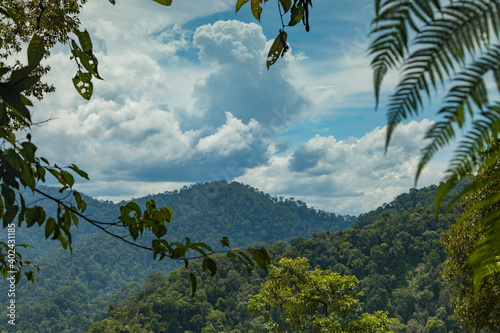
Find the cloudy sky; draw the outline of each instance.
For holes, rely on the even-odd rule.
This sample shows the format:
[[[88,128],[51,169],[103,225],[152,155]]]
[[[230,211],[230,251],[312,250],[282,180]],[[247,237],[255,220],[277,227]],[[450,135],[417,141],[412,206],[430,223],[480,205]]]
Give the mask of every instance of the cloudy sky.
[[[58,90],[34,106],[34,121],[52,120],[34,128],[33,136],[40,149],[40,155],[60,165],[75,163],[90,174],[91,181],[78,183],[78,189],[94,197],[116,201],[179,188],[186,184],[224,179],[242,182],[269,193],[299,199],[317,208],[343,214],[358,214],[373,209],[413,186],[415,168],[425,132],[432,121],[432,112],[402,125],[396,133],[388,152],[384,156],[385,112],[383,107],[375,112],[369,57],[366,52],[373,0],[357,0],[315,1],[310,15],[311,31],[307,34],[301,24],[287,29],[291,50],[268,71],[266,67],[267,52],[280,27],[276,1],[266,2],[260,24],[251,16],[249,3],[234,15],[235,0],[174,0],[172,7],[164,7],[152,1],[117,0],[115,7],[103,0],[90,0],[82,12],[81,21],[92,37],[101,75],[105,80],[94,83],[94,94],[90,102],[82,99],[70,83],[76,69],[66,46],[57,47],[47,62],[53,68],[47,79]],[[423,186],[439,182],[447,160],[441,155],[425,171],[418,185]],[[386,79],[384,94],[388,96],[397,81],[397,72]]]

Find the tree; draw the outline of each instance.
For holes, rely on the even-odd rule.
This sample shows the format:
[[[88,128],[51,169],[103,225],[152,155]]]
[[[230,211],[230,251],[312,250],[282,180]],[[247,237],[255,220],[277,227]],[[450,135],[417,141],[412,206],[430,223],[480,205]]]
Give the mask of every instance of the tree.
[[[444,278],[451,291],[451,302],[455,316],[462,326],[474,331],[485,329],[497,332],[500,328],[500,291],[498,287],[500,283],[500,274],[496,273],[484,278],[482,286],[477,295],[479,301],[475,301],[474,274],[473,268],[469,263],[469,258],[471,254],[478,251],[478,240],[482,241],[483,235],[494,222],[490,222],[484,225],[480,222],[493,210],[498,209],[498,204],[495,206],[483,207],[470,214],[466,214],[466,218],[461,217],[456,225],[452,226],[444,236],[442,242],[448,255],[444,272]],[[465,213],[472,207],[485,198],[500,191],[500,183],[498,177],[489,186],[477,192],[470,193],[463,199],[462,206]],[[497,169],[500,168],[499,162],[492,168],[481,170],[476,177],[478,181],[492,177],[496,177]],[[483,251],[478,252],[484,256]]]
[[[37,155],[37,148],[28,132],[25,140],[17,139],[14,131],[20,129],[28,131],[33,124],[29,108],[32,104],[26,96],[34,96],[40,99],[54,88],[40,82],[40,77],[51,68],[40,66],[41,59],[50,56],[50,48],[58,43],[70,43],[72,58],[76,60],[77,72],[72,81],[77,91],[86,99],[90,99],[93,91],[92,78],[101,79],[98,73],[98,62],[93,53],[92,41],[88,32],[80,30],[78,16],[81,6],[87,1],[37,1],[24,2],[7,0],[0,5],[2,40],[0,46],[0,217],[9,234],[7,242],[0,241],[0,273],[17,283],[23,271],[28,280],[34,281],[33,266],[27,269],[32,263],[23,259],[17,249],[30,246],[25,244],[15,244],[16,227],[32,227],[36,225],[44,227],[45,237],[59,241],[64,249],[71,249],[72,237],[70,228],[82,219],[98,228],[109,235],[129,244],[152,252],[155,259],[161,260],[167,257],[184,263],[187,269],[190,260],[203,259],[203,271],[209,270],[213,276],[217,270],[216,262],[209,256],[217,252],[205,243],[192,243],[188,237],[184,242],[167,241],[164,237],[167,233],[166,224],[173,220],[172,210],[167,206],[158,208],[153,200],[147,201],[145,211],[132,201],[121,207],[119,217],[113,222],[94,221],[84,216],[86,204],[79,192],[73,189],[74,177],[71,172],[88,180],[88,175],[73,164],[66,167],[60,167]],[[237,249],[223,252],[246,263],[249,270],[257,264],[265,269],[270,260],[265,248],[248,249],[253,260],[243,250]],[[56,202],[58,206],[56,217],[48,216],[43,208],[26,202],[20,189],[28,189]],[[59,200],[36,188],[36,183],[45,183],[48,173],[62,185],[60,191],[71,190],[72,200]],[[145,232],[150,232],[153,239],[150,246],[144,246],[134,242]],[[22,50],[21,43],[28,43],[27,54],[27,65],[23,66],[16,56]],[[193,295],[196,290],[197,280],[195,274],[189,272]],[[224,236],[220,241],[221,247],[229,247],[229,240]],[[163,5],[169,6],[172,0],[154,0]],[[78,42],[69,37],[73,33]],[[127,231],[125,237],[120,231]]]
[[[300,332],[389,332],[388,327],[391,321],[384,312],[379,311],[374,314],[361,313],[362,310],[358,299],[361,293],[356,291],[357,285],[357,279],[353,276],[341,276],[340,274],[318,269],[311,271],[308,260],[304,258],[290,259],[284,258],[279,261],[279,267],[271,265],[269,273],[270,280],[261,285],[260,292],[249,300],[249,308],[255,313],[264,318],[266,328],[277,332],[290,327]]]
[[[496,90],[500,92],[500,6],[498,1],[488,0],[471,1],[407,0],[375,0],[376,17],[373,22],[372,32],[374,39],[370,47],[372,58],[373,78],[376,100],[378,106],[381,85],[386,73],[393,68],[401,68],[401,78],[390,100],[387,113],[388,119],[386,142],[386,150],[395,129],[404,120],[423,111],[423,97],[431,97],[431,89],[443,84],[447,91],[438,114],[443,118],[429,128],[425,137],[429,142],[423,150],[416,174],[416,182],[424,168],[437,151],[456,141],[456,130],[465,132],[452,157],[436,200],[436,213],[443,199],[460,179],[471,176],[478,170],[490,167],[500,159],[498,149],[490,152],[487,158],[483,158],[483,152],[489,149],[500,134],[500,101],[497,96],[489,97],[485,77],[492,74],[495,78]],[[476,290],[478,290],[483,278],[491,273],[500,271],[499,259],[500,239],[493,231],[500,227],[498,218],[486,231],[486,243],[492,245],[488,256],[479,256],[474,270]],[[485,225],[500,216],[500,206],[496,205],[500,200],[497,192],[484,197],[464,213],[463,219],[483,207],[495,207],[477,223]],[[495,169],[491,178],[475,180],[454,199],[448,208],[463,197],[491,186],[498,177],[500,170]]]

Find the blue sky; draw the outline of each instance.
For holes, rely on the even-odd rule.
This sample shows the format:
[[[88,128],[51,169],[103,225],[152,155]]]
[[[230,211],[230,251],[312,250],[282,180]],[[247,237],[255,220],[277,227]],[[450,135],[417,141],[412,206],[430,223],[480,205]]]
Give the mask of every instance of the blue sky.
[[[58,47],[47,62],[53,68],[47,79],[58,90],[35,105],[34,121],[55,119],[33,130],[34,139],[41,148],[40,154],[61,165],[75,163],[88,172],[92,180],[78,183],[78,189],[92,196],[116,201],[179,188],[186,184],[223,179],[240,181],[272,194],[297,198],[319,209],[345,214],[358,214],[373,209],[413,186],[414,173],[425,131],[432,122],[432,112],[403,124],[395,135],[388,153],[384,155],[385,122],[384,99],[379,110],[375,112],[371,73],[367,54],[369,25],[372,15],[372,0],[315,1],[310,13],[311,31],[307,34],[301,24],[287,29],[291,51],[267,71],[265,64],[267,52],[280,27],[276,1],[267,1],[260,23],[253,19],[248,3],[235,16],[234,9],[235,0],[206,1],[202,0],[174,1],[172,7],[163,7],[151,1],[118,1],[114,7],[105,1],[90,0],[82,12],[82,24],[92,36],[101,74],[106,81],[95,82],[93,98],[88,102],[80,98],[70,83],[76,69],[65,46]],[[422,175],[419,187],[439,182],[446,164],[444,156],[439,156]],[[387,96],[397,82],[397,73],[390,73],[387,78],[382,95]]]

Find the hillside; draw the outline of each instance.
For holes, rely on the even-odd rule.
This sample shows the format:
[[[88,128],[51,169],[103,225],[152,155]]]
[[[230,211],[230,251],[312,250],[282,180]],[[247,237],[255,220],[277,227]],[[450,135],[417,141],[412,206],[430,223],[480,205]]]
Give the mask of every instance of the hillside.
[[[104,235],[87,223],[81,220],[78,229],[74,229],[73,255],[62,250],[57,241],[45,240],[42,230],[35,227],[18,231],[18,243],[25,242],[34,245],[36,249],[25,252],[25,258],[35,258],[41,270],[38,276],[38,283],[32,284],[21,280],[16,297],[19,305],[17,330],[24,332],[80,332],[89,327],[91,323],[106,317],[109,303],[118,304],[125,299],[132,296],[150,273],[159,272],[166,274],[180,266],[166,259],[159,263],[153,261],[151,253],[140,250]],[[167,238],[171,240],[189,237],[193,240],[215,245],[222,235],[229,237],[233,246],[244,247],[249,244],[267,244],[278,241],[287,241],[298,236],[310,237],[312,233],[324,230],[334,231],[349,228],[357,219],[351,216],[342,216],[309,208],[305,203],[291,199],[277,198],[246,185],[221,181],[217,182],[198,184],[175,191],[134,199],[141,206],[148,200],[155,200],[158,206],[169,205],[174,213],[174,221],[170,223]],[[118,214],[120,204],[96,200],[86,196],[88,207],[85,216],[100,221],[114,221]],[[38,202],[46,206],[49,212],[55,212],[55,205],[37,196],[27,198],[27,202]],[[61,196],[55,188],[41,188],[54,196]],[[0,294],[0,300],[5,303],[7,294]],[[1,283],[5,288],[7,282],[3,279]],[[147,239],[142,239],[141,243],[147,243]]]
[[[295,238],[288,243],[280,242],[268,246],[274,265],[283,257],[307,257],[313,267],[332,270],[344,274],[356,276],[360,282],[358,287],[363,293],[363,309],[367,312],[382,310],[388,311],[390,317],[395,318],[392,329],[396,332],[463,332],[454,318],[449,303],[449,292],[440,278],[445,255],[440,243],[441,234],[454,222],[459,210],[455,207],[446,215],[435,216],[433,202],[437,187],[431,186],[398,196],[393,202],[360,216],[358,224],[344,231],[315,233],[312,238]],[[195,298],[191,300],[188,278],[183,269],[166,276],[153,273],[133,297],[118,306],[110,305],[110,318],[93,324],[89,332],[181,332],[265,332],[260,321],[252,317],[247,308],[247,299],[258,292],[259,285],[265,281],[266,273],[259,271],[249,276],[238,262],[222,257],[219,260],[224,268],[213,278],[204,273]]]

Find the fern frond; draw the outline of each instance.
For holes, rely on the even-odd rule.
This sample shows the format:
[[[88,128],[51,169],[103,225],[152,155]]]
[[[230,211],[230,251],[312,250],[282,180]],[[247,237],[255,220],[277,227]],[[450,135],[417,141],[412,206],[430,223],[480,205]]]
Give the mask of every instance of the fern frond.
[[[483,118],[473,122],[472,127],[466,134],[455,151],[449,167],[446,172],[448,178],[455,176],[462,177],[470,175],[474,172],[483,167],[483,165],[479,162],[484,151],[490,146],[491,138],[498,138],[500,131],[500,108],[497,103],[497,106],[492,107],[487,111],[482,113]]]
[[[448,145],[455,137],[455,125],[460,128],[463,128],[465,121],[465,109],[468,109],[469,113],[473,116],[472,102],[478,108],[482,110],[487,104],[489,99],[483,78],[485,74],[491,70],[495,73],[499,73],[500,61],[500,45],[494,45],[491,49],[486,52],[482,57],[476,60],[462,72],[455,77],[452,81],[454,83],[444,100],[444,105],[437,114],[443,114],[443,120],[436,123],[426,132],[425,139],[431,139],[431,141],[422,151],[422,156],[419,163],[415,179],[416,184],[423,169],[438,150]]]
[[[496,136],[492,136],[487,149],[479,156],[473,157],[474,161],[466,163],[469,168],[480,170],[488,170],[489,174],[488,177],[481,178],[477,178],[466,187],[457,195],[449,201],[446,210],[447,213],[451,207],[463,198],[472,193],[481,193],[484,199],[486,195],[485,189],[492,188],[500,178],[500,170],[498,164],[500,160],[500,153],[497,142],[499,138],[498,139],[498,131]],[[466,168],[462,168],[461,172],[449,173],[444,183],[442,183],[436,195],[435,208],[436,215],[439,211],[439,208],[444,198],[457,183],[461,179],[473,173],[471,170],[467,171]]]
[[[500,3],[493,1],[480,0],[478,1],[453,1],[452,4],[442,9],[442,16],[436,18],[419,33],[415,40],[415,51],[409,55],[403,66],[403,77],[398,85],[389,105],[388,116],[388,126],[386,144],[387,148],[394,130],[399,123],[410,116],[418,114],[422,105],[421,91],[425,89],[427,96],[430,96],[427,80],[430,80],[434,88],[436,88],[436,76],[439,77],[439,82],[443,84],[445,79],[451,76],[458,66],[463,66],[466,60],[467,55],[472,55],[489,45],[489,26],[500,24],[498,18],[500,11]]]
[[[376,18],[372,21],[373,28],[371,33],[377,36],[371,44],[369,48],[370,54],[374,56],[371,65],[374,71],[373,80],[376,102],[378,107],[381,84],[389,68],[395,67],[403,60],[406,55],[408,50],[409,31],[419,32],[419,22],[424,23],[428,23],[433,17],[436,9],[439,9],[439,0],[416,0],[408,1],[388,0],[382,3],[378,0],[376,3]]]

